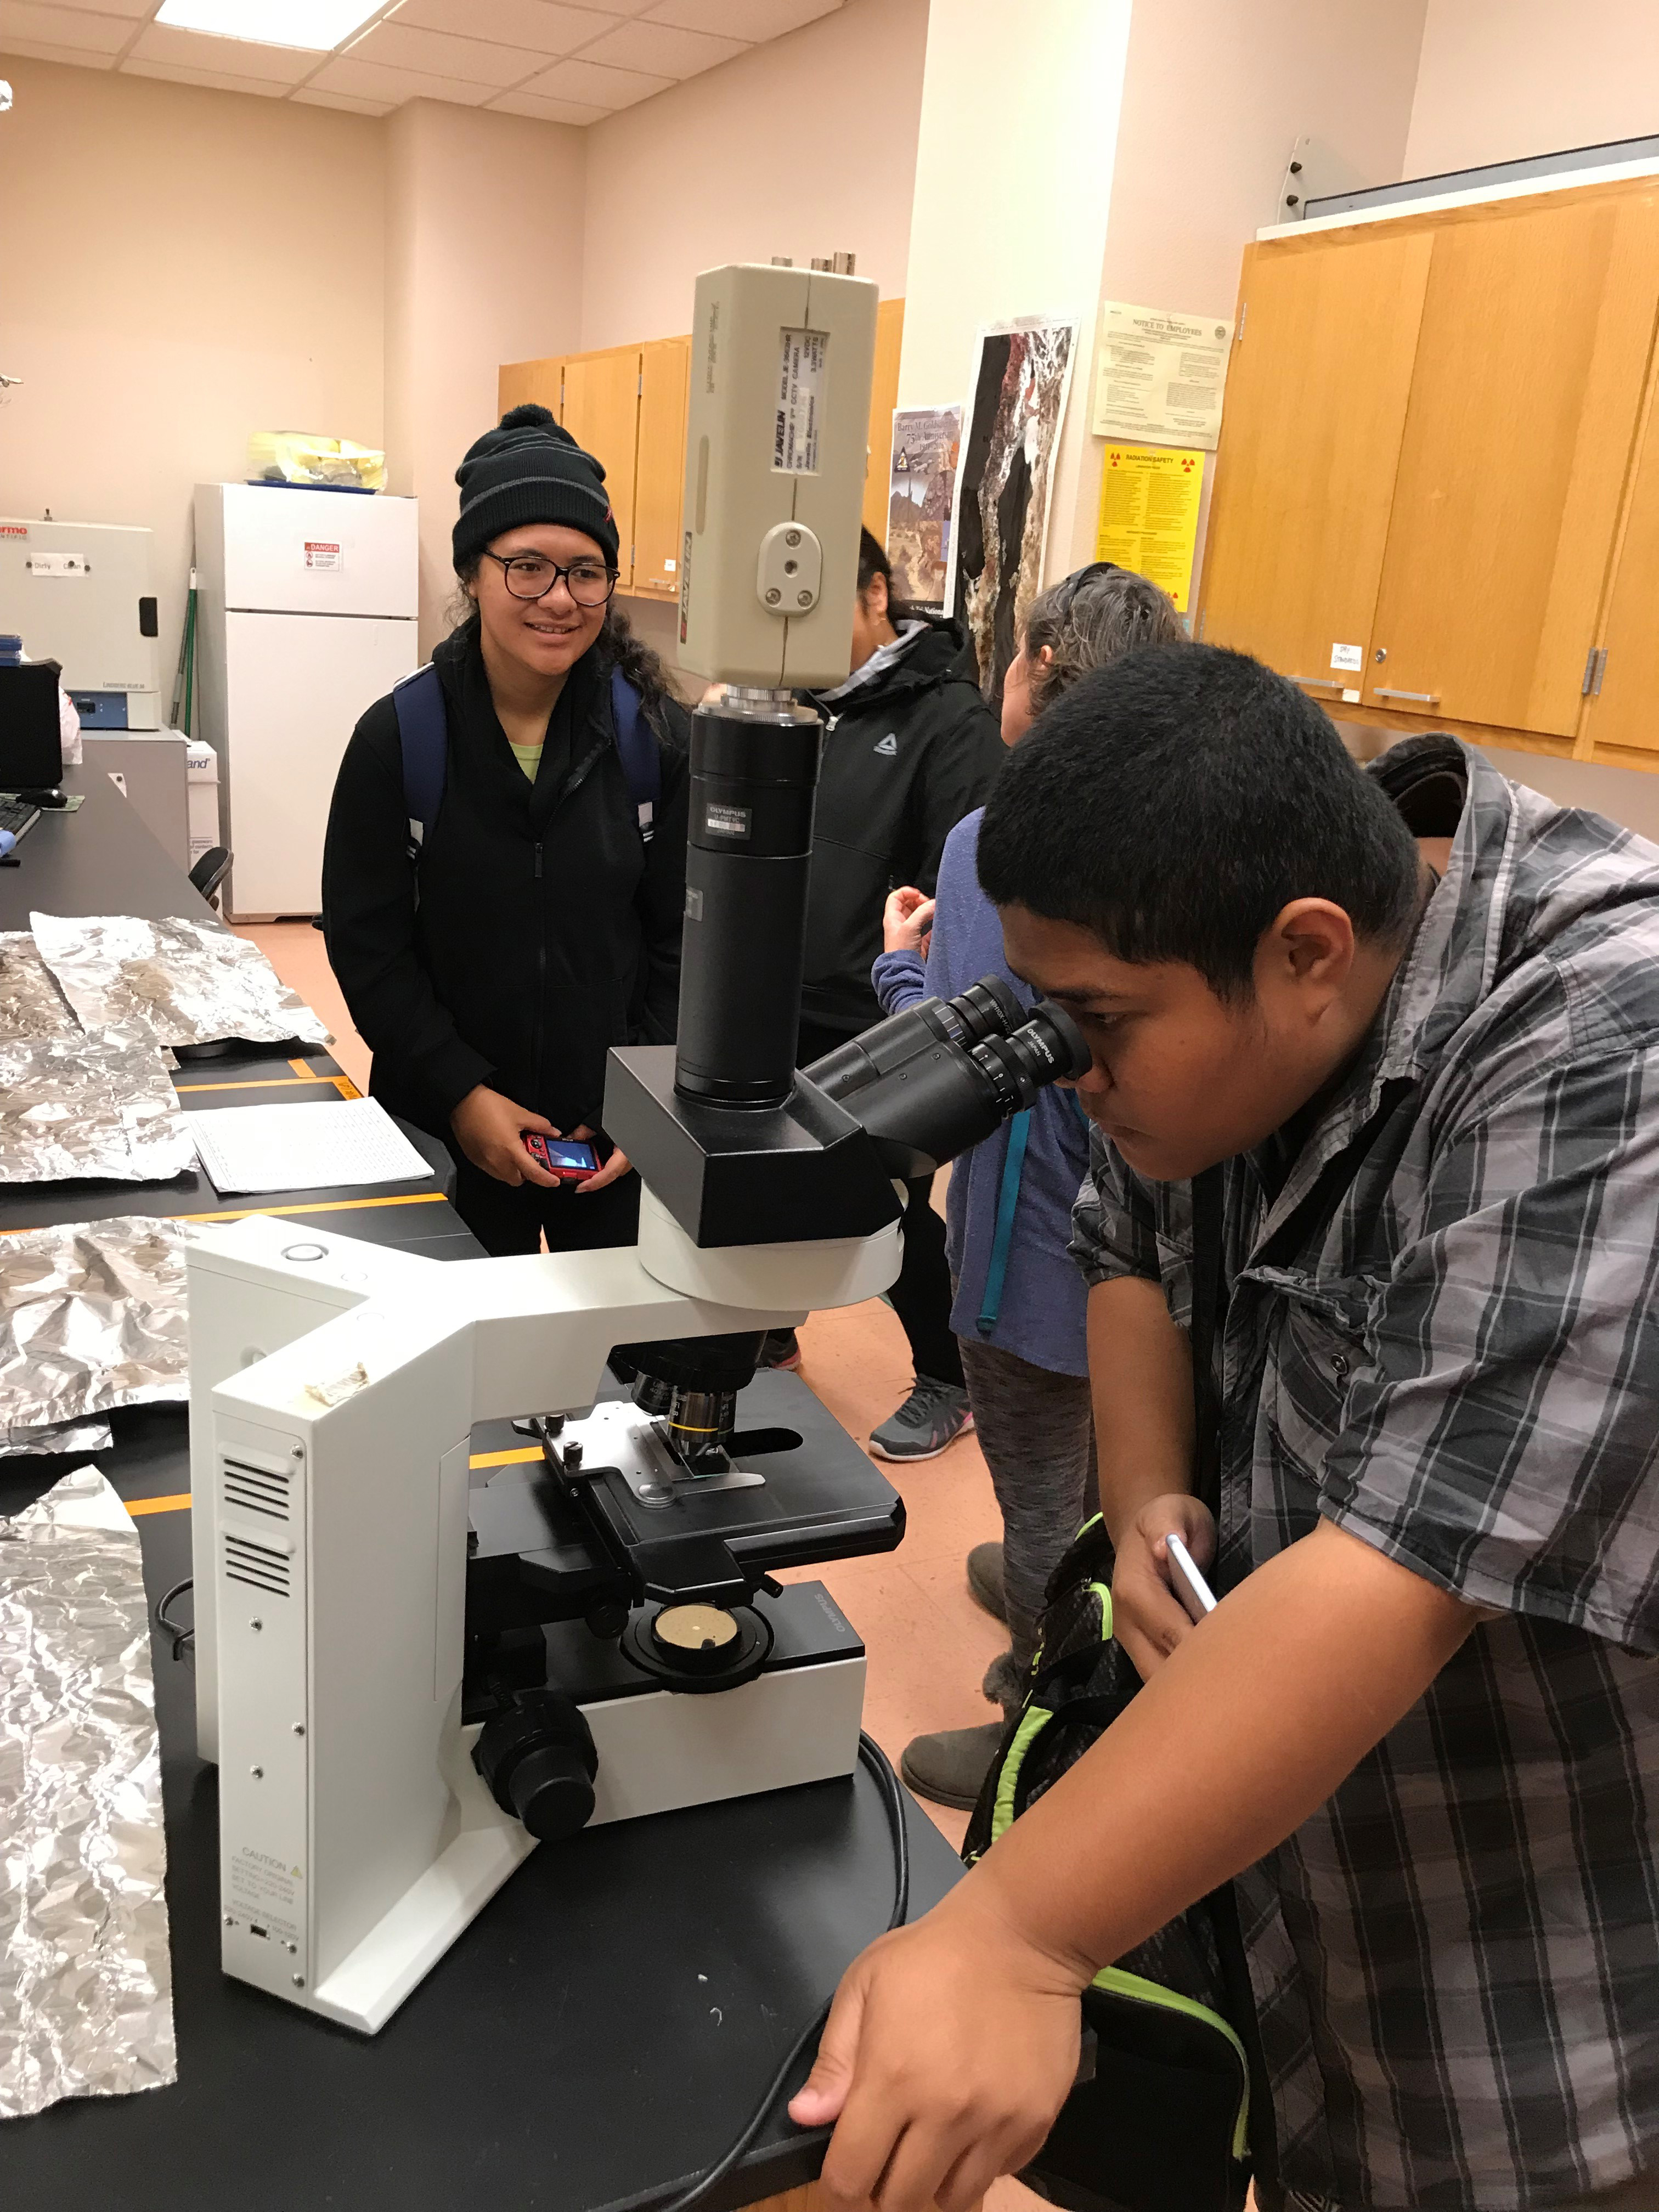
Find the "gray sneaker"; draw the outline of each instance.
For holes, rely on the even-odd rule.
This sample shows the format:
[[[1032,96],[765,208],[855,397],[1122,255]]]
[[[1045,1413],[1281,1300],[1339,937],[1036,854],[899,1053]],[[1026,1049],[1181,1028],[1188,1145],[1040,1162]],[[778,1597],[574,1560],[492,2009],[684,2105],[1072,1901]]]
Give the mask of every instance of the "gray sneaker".
[[[971,1809],[975,1805],[1003,1732],[1001,1723],[994,1723],[921,1735],[912,1740],[902,1753],[899,1771],[904,1783],[916,1795],[954,1809]]]
[[[999,1540],[981,1543],[971,1548],[967,1559],[966,1577],[970,1596],[981,1609],[1000,1622],[1006,1623],[1006,1611],[1003,1546]]]
[[[868,1448],[874,1455],[890,1462],[908,1462],[927,1460],[941,1454],[974,1420],[964,1388],[919,1374],[906,1401],[889,1419],[872,1432]]]

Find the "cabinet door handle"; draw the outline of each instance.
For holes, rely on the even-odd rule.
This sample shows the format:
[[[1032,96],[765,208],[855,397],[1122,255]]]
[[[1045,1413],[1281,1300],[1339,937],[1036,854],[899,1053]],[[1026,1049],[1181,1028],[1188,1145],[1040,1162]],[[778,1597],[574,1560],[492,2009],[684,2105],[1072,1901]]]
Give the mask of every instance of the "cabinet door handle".
[[[1291,674],[1286,679],[1297,684],[1341,690],[1343,687],[1338,679],[1328,678],[1312,678]]]
[[[1390,698],[1425,704],[1439,704],[1439,695],[1377,686],[1374,688],[1374,696],[1378,698]]]

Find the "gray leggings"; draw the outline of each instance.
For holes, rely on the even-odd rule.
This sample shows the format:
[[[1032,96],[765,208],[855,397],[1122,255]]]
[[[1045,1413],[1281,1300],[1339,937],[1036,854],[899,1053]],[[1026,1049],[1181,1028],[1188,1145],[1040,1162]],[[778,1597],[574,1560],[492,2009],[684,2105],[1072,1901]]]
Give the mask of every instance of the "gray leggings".
[[[994,1661],[985,1680],[985,1695],[1006,1707],[1018,1704],[1034,1647],[1036,1626],[1049,1574],[1085,1519],[1097,1509],[1097,1486],[1088,1379],[1047,1370],[1000,1349],[959,1337],[964,1374],[979,1440],[1004,1521],[1004,1578],[1012,1649]]]

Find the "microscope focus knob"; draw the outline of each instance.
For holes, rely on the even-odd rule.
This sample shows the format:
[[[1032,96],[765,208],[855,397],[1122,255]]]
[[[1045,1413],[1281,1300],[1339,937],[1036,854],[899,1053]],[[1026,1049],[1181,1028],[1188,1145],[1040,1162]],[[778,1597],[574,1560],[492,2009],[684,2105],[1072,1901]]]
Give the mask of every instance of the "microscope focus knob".
[[[511,1707],[486,1723],[474,1747],[473,1761],[500,1809],[518,1818],[531,1833],[547,1842],[577,1833],[592,1815],[598,1754],[586,1719],[572,1700],[556,1690],[538,1689],[519,1692]]]

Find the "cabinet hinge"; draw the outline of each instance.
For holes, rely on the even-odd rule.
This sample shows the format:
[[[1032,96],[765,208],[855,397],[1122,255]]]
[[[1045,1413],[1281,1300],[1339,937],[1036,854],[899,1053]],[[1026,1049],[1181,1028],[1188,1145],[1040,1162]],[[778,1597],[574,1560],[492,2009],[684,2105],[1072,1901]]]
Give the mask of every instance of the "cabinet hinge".
[[[643,386],[642,366],[636,374],[636,397],[642,397]]]
[[[1244,337],[1246,322],[1248,315],[1248,300],[1241,305],[1235,335],[1235,343],[1242,343]]]
[[[1607,658],[1607,649],[1592,647],[1589,652],[1581,687],[1581,695],[1593,697],[1600,696],[1605,675]]]

